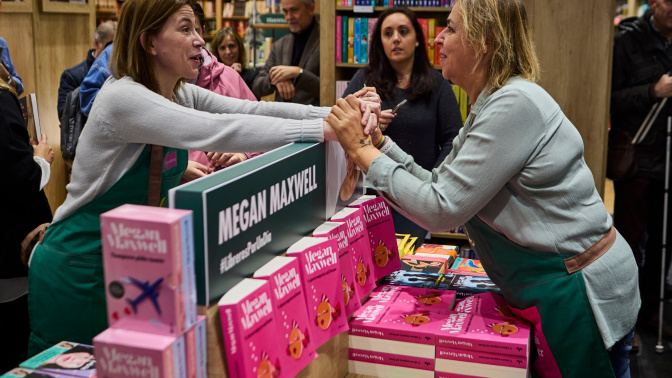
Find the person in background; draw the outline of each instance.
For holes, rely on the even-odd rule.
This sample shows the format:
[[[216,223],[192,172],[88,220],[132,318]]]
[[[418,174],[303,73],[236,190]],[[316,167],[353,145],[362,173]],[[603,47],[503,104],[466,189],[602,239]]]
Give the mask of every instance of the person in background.
[[[3,179],[4,185],[0,185],[0,198],[4,199],[0,221],[0,334],[3,341],[0,345],[0,371],[7,371],[27,359],[28,341],[30,331],[27,296],[28,288],[28,267],[21,262],[21,244],[25,237],[39,225],[50,222],[52,218],[51,210],[43,189],[50,177],[50,165],[55,157],[48,143],[46,135],[42,134],[40,143],[31,146],[15,88],[7,83],[0,80],[0,160],[3,165]]]
[[[382,107],[380,127],[384,134],[394,139],[402,150],[414,158],[414,161],[424,169],[428,170],[440,166],[452,148],[452,142],[462,125],[461,115],[450,82],[444,79],[439,72],[433,69],[428,60],[422,30],[415,14],[407,8],[396,7],[387,9],[380,14],[370,39],[371,47],[368,65],[355,74],[345,91],[344,96],[355,93],[364,86],[375,87],[382,100]],[[428,231],[411,221],[393,209],[392,213],[396,232],[417,237],[417,242],[421,245]],[[404,100],[408,101],[398,110],[396,115],[391,113],[391,109]]]
[[[80,105],[82,113],[87,117],[88,117],[97,94],[107,78],[111,75],[108,66],[113,45],[109,43],[94,61],[91,67],[80,85]]]
[[[188,150],[222,151],[265,151],[293,142],[317,142],[336,138],[325,118],[332,108],[243,100],[222,96],[184,81],[197,77],[202,61],[203,40],[197,31],[198,25],[189,0],[127,0],[121,9],[109,66],[112,73],[98,93],[80,138],[65,201],[56,211],[53,222],[32,254],[29,272],[29,309],[31,324],[29,352],[34,354],[64,340],[87,344],[107,326],[99,215],[123,204],[165,205],[168,190],[179,185],[187,165]],[[380,107],[361,101],[367,132],[376,127]],[[160,189],[150,191],[149,178],[152,154],[161,167]]]
[[[265,65],[254,79],[252,91],[259,98],[269,95],[276,91],[275,101],[282,102],[290,102],[309,105],[319,105],[320,90],[319,79],[320,70],[319,63],[319,28],[319,23],[314,16],[315,5],[314,0],[282,0],[281,4],[284,15],[289,25],[290,34],[281,38],[273,44]]]
[[[640,292],[642,296],[642,305],[637,325],[658,329],[658,313],[661,279],[661,257],[663,238],[664,181],[665,177],[666,135],[667,118],[672,114],[672,102],[668,101],[661,111],[643,141],[636,146],[637,156],[637,172],[632,178],[614,181],[614,224],[631,247],[640,270]],[[654,104],[672,96],[672,47],[672,20],[669,16],[672,11],[672,3],[664,0],[649,0],[650,9],[641,17],[622,20],[614,40],[611,97],[611,132],[628,132],[633,138]],[[666,337],[672,337],[672,326],[664,322],[663,332]],[[667,241],[672,234],[672,222],[667,221]],[[669,266],[670,256],[668,252],[665,272]],[[672,209],[668,204],[668,215]]]
[[[12,87],[16,91],[17,95],[21,95],[24,90],[21,78],[19,76],[16,72],[13,64],[11,60],[8,46],[6,41],[0,36],[0,79],[1,79]]]
[[[370,139],[361,132],[357,98],[340,99],[327,118],[346,152],[367,175],[367,181],[404,215],[433,232],[445,231],[462,224],[490,280],[500,288],[512,311],[532,324],[535,342],[531,342],[530,365],[540,377],[629,377],[629,347],[640,304],[636,263],[629,245],[616,229],[594,185],[593,176],[583,157],[582,137],[550,95],[536,83],[540,70],[525,7],[520,0],[458,0],[449,15],[446,29],[434,41],[440,50],[443,77],[462,87],[474,102],[464,126],[453,142],[453,149],[439,167],[430,171],[421,167],[388,136],[375,132]]]
[[[107,45],[111,44],[116,30],[116,21],[109,21],[101,23],[95,30],[93,42],[94,48],[88,51],[86,59],[75,66],[67,69],[61,75],[58,93],[58,101],[57,110],[60,119],[64,107],[67,94],[77,87],[79,87],[86,76],[94,61]]]
[[[246,51],[243,40],[235,30],[229,27],[225,27],[217,31],[211,42],[211,51],[218,61],[230,67],[240,74],[244,81],[251,90],[254,79],[258,73],[255,70],[247,67],[247,62]]]

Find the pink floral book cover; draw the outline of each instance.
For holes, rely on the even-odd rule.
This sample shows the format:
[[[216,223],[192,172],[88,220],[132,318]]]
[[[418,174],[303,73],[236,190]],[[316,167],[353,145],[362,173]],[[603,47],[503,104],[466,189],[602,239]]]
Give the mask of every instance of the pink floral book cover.
[[[218,303],[226,354],[229,377],[233,378],[254,377],[279,377],[284,368],[282,361],[282,354],[285,350],[281,347],[275,315],[277,309],[273,305],[272,296],[269,282],[265,280],[253,279],[245,279],[225,293]]]
[[[345,208],[332,216],[331,221],[346,223],[346,232],[351,253],[350,254],[354,268],[355,280],[356,284],[355,289],[360,298],[365,298],[368,293],[375,288],[375,280],[373,270],[373,260],[369,248],[369,241],[362,210],[357,208]]]
[[[396,241],[395,231],[390,208],[382,197],[362,196],[348,206],[359,208],[362,210],[369,238],[369,246],[374,263],[374,277],[376,281],[388,275],[401,268],[399,253]]]
[[[51,374],[60,374],[63,376],[70,376],[88,378],[96,378],[96,361],[94,353],[94,347],[90,345],[66,341],[62,341],[25,361],[20,364],[20,368],[32,369],[36,369],[40,372],[47,372]]]
[[[416,306],[403,303],[382,304],[375,302],[367,303],[355,313],[350,323],[350,335],[431,345],[436,345],[436,335],[440,325],[444,323],[449,315],[417,308]]]
[[[317,357],[311,324],[306,306],[304,290],[300,276],[301,270],[297,258],[291,257],[278,256],[257,270],[254,274],[254,278],[267,280],[270,284],[271,296],[275,311],[277,325],[276,329],[282,341],[280,345],[281,353],[286,362],[283,366],[282,376],[294,377],[313,360]]]
[[[503,296],[495,293],[480,293],[457,300],[454,310],[456,312],[481,314],[480,315],[484,316],[499,317],[516,318]]]
[[[317,348],[336,335],[348,330],[347,316],[345,314],[345,308],[342,291],[340,266],[338,260],[338,248],[336,240],[327,238],[304,237],[288,248],[287,256],[297,258],[300,266],[302,285],[304,289],[305,299],[311,326],[311,341],[314,337],[315,342],[314,346]]]
[[[375,289],[371,294],[368,303],[376,303],[400,306],[406,304],[414,307],[420,310],[427,310],[433,312],[442,312],[446,313],[451,311],[455,300],[455,293],[451,291],[426,289],[427,288],[410,287],[390,285],[382,285]]]
[[[93,338],[97,363],[98,377],[102,378],[111,377],[141,378],[152,377],[178,378],[187,376],[185,344],[184,336],[177,337],[153,334],[114,328],[109,328]]]
[[[528,355],[530,336],[530,326],[516,319],[496,317],[485,317],[477,314],[459,313],[453,313],[448,315],[437,330],[437,346],[468,350],[512,355],[524,357]]]
[[[347,224],[344,222],[325,222],[313,231],[313,237],[325,237],[337,240],[339,262],[341,269],[341,281],[343,293],[343,297],[346,311],[346,315],[350,315],[361,307],[361,293],[356,290],[355,267],[354,261],[351,256],[352,255],[347,236]]]
[[[193,220],[192,211],[133,205],[123,205],[101,215],[102,244],[108,320],[110,327],[167,335],[180,336],[196,322],[196,301],[194,267]]]
[[[434,358],[423,358],[404,355],[402,350],[399,354],[388,353],[373,351],[348,348],[348,359],[352,361],[358,361],[409,368],[432,371],[434,370],[435,360]]]
[[[474,363],[490,365],[510,367],[526,370],[528,367],[528,360],[526,357],[503,354],[499,354],[460,349],[441,347],[436,347],[436,359],[446,359]]]

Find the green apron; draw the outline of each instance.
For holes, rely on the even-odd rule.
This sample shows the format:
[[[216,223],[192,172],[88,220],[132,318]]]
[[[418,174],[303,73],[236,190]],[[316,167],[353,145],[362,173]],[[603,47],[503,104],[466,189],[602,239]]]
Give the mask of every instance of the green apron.
[[[150,146],[147,145],[134,165],[106,192],[62,219],[50,225],[43,240],[34,251],[29,271],[29,311],[31,326],[29,346],[29,355],[34,355],[61,341],[68,341],[91,344],[92,338],[108,327],[107,322],[99,215],[124,204],[148,205],[148,182],[150,166]],[[168,190],[178,185],[187,166],[188,151],[163,147],[163,168],[161,178],[161,204],[165,205]]]
[[[536,373],[545,377],[614,377],[610,360],[589,302],[581,270],[569,275],[563,259],[574,256],[570,254],[562,255],[540,252],[520,246],[494,230],[475,216],[464,225],[469,239],[490,279],[501,288],[503,294],[515,313],[532,323],[536,353],[531,356]]]

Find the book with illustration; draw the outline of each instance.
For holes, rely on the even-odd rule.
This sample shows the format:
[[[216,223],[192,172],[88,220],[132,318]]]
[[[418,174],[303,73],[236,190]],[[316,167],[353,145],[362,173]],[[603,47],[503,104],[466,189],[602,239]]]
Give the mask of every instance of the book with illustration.
[[[254,278],[267,280],[270,284],[271,298],[275,309],[277,326],[276,331],[280,337],[280,344],[281,354],[286,361],[283,365],[283,375],[295,376],[316,357],[314,337],[306,305],[304,289],[300,276],[301,272],[299,262],[295,257],[278,256],[257,270],[254,274]]]
[[[508,304],[502,295],[487,292],[476,294],[457,300],[455,304],[454,311],[457,312],[478,314],[484,316],[511,318],[515,318],[514,314],[511,310]]]
[[[465,274],[456,274],[448,289],[455,290],[458,298],[463,298],[475,294],[489,292],[499,294],[501,294],[501,290],[488,276],[477,276]]]
[[[441,290],[448,290],[455,277],[453,274],[442,274],[432,273],[416,272],[405,270],[399,270],[387,276],[382,279],[381,284],[389,285],[406,286],[417,287]]]
[[[448,245],[428,244],[424,244],[417,249],[416,248],[415,254],[431,254],[436,255],[451,256],[453,262],[457,259],[457,255],[459,251],[459,247],[454,245]]]
[[[368,196],[363,196],[349,205],[352,207],[360,208],[363,213],[369,239],[369,245],[374,263],[373,269],[375,281],[395,271],[400,269],[401,265],[396,240],[395,232],[390,207],[382,197]]]
[[[414,272],[437,273],[444,273],[448,262],[448,260],[443,256],[420,255],[416,254],[407,254],[402,257],[400,264],[402,270],[414,271]]]
[[[96,378],[96,369],[100,368],[97,363],[94,353],[94,347],[90,345],[66,341],[62,341],[21,363],[20,368],[39,370],[36,373],[60,374],[65,376],[89,378]]]
[[[284,370],[281,358],[282,351],[280,347],[281,341],[279,336],[275,314],[277,310],[274,306],[269,282],[265,280],[246,278],[223,295],[218,304],[226,353],[229,377],[235,378],[265,376],[276,377]]]
[[[451,267],[451,269],[462,271],[481,273],[486,274],[485,270],[484,270],[480,261],[476,259],[470,259],[466,258],[458,257],[455,261]]]
[[[311,340],[315,340],[315,349],[336,335],[348,330],[348,325],[343,296],[341,273],[338,257],[338,246],[335,239],[311,237],[304,237],[288,248],[287,257],[297,257],[300,267],[302,284],[311,327]]]
[[[355,290],[355,266],[354,261],[351,256],[352,252],[348,242],[347,233],[347,226],[345,222],[325,222],[313,231],[313,237],[324,237],[336,240],[338,248],[338,258],[341,270],[341,281],[343,293],[343,298],[347,315],[349,316],[361,307],[361,298],[360,293]]]
[[[382,285],[374,290],[371,294],[368,303],[375,303],[387,305],[393,305],[396,307],[405,306],[410,309],[427,310],[433,312],[450,312],[454,305],[455,293],[451,291],[411,287],[388,285]]]
[[[178,336],[182,334],[196,322],[196,303],[193,236],[193,218],[192,211],[134,205],[123,205],[101,215],[102,245],[108,319],[110,327],[160,334]]]
[[[0,375],[0,378],[72,378],[72,376],[57,373],[53,373],[45,371],[18,367],[12,369],[4,374]]]
[[[362,210],[355,208],[347,207],[338,212],[331,217],[331,221],[336,222],[342,222],[346,224],[346,233],[350,250],[350,256],[354,267],[355,281],[356,282],[355,289],[360,298],[364,298],[375,286],[375,280],[373,274],[373,260],[368,246],[369,242],[363,215]]]

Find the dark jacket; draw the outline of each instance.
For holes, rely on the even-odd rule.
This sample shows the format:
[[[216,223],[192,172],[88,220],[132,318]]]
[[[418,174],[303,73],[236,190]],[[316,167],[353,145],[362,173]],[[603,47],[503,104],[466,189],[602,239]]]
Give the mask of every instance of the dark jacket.
[[[0,89],[0,160],[3,164],[3,185],[0,185],[0,198],[4,199],[0,215],[0,279],[27,276],[27,268],[20,262],[20,243],[27,234],[40,224],[50,222],[52,218],[51,211],[44,192],[40,187],[42,171],[38,164],[33,160],[33,150],[29,143],[29,139],[18,100],[15,96],[6,90]]]
[[[62,73],[58,93],[58,101],[57,110],[59,119],[61,117],[67,94],[72,91],[75,87],[79,87],[86,76],[95,59],[93,56],[94,48],[88,51],[86,59],[75,66],[67,69]]]
[[[648,11],[641,18],[630,18],[622,21],[614,43],[611,102],[611,117],[612,129],[627,130],[634,136],[651,108],[658,100],[653,95],[653,87],[661,76],[672,69],[672,60],[666,51],[662,37],[653,29],[650,20],[652,12]],[[666,146],[665,138],[667,117],[672,114],[672,101],[668,100],[666,107],[662,110],[647,137],[638,146],[638,176],[659,179],[664,179],[664,161]]]

